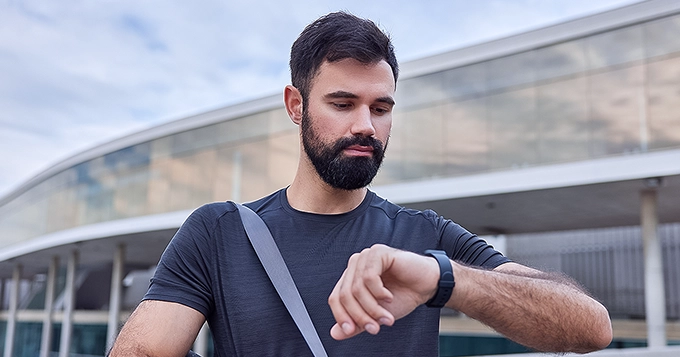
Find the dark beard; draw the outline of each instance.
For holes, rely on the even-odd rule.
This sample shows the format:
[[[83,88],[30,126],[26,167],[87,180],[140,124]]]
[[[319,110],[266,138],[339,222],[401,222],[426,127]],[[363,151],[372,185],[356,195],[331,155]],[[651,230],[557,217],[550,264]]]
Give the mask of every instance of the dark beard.
[[[331,145],[325,144],[313,129],[311,123],[311,117],[304,108],[301,126],[303,147],[320,177],[328,184],[336,189],[353,190],[368,186],[379,170],[384,157],[384,148],[382,143],[373,137],[357,136],[347,138],[343,137]],[[373,157],[344,157],[343,150],[353,145],[368,146],[373,147]]]

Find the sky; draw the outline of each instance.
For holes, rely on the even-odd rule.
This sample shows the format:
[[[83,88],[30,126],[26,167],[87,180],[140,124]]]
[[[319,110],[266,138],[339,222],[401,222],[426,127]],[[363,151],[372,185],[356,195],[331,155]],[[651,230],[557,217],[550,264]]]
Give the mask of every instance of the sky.
[[[515,34],[637,2],[630,0],[346,0],[281,1],[275,0],[199,0],[189,1],[167,0],[0,0],[0,198],[54,164],[95,146],[146,128],[225,106],[281,92],[289,81],[288,58],[291,44],[308,23],[328,12],[343,10],[371,19],[391,35],[399,61],[403,62]]]

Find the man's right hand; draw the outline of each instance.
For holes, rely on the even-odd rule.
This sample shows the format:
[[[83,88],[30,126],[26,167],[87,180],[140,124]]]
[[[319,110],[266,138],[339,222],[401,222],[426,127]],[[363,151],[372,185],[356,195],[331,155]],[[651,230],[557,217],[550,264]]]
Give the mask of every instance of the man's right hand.
[[[337,283],[329,298],[329,304],[337,323],[331,328],[331,334],[334,339],[340,340],[352,337],[364,331],[374,334],[378,333],[381,325],[391,326],[395,320],[402,318],[427,301],[435,294],[440,273],[437,261],[433,258],[389,247],[384,245],[377,244],[351,256],[347,268]]]

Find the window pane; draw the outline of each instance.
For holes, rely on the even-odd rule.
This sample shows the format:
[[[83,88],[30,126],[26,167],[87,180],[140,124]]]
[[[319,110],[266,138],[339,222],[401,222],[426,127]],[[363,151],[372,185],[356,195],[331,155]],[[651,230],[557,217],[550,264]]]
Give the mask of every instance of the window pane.
[[[486,69],[485,63],[480,63],[467,66],[456,68],[445,72],[447,87],[448,98],[459,98],[466,97],[471,95],[484,93],[486,89],[485,73]]]
[[[380,185],[393,183],[402,180],[404,165],[404,156],[406,136],[406,112],[403,110],[394,110],[393,117],[392,130],[382,166],[378,174],[372,183],[375,185]]]
[[[513,55],[486,62],[487,72],[486,82],[488,90],[505,88],[534,82],[536,75],[536,68],[534,56],[534,50]]]
[[[271,136],[268,140],[268,145],[267,152],[269,156],[268,161],[268,191],[273,191],[291,184],[295,175],[299,156],[299,138],[298,131],[294,129],[281,134]]]
[[[644,91],[642,87],[643,66],[636,66],[594,75],[590,79],[591,93],[590,102],[592,112],[591,121],[592,138],[591,149],[591,154],[596,157],[606,155],[628,153],[640,151],[641,141],[640,129],[645,119],[644,106]]]
[[[447,96],[447,88],[446,77],[442,71],[435,73],[404,80],[399,82],[395,96],[395,100],[400,109],[404,109],[419,105],[445,100]]]
[[[585,40],[576,40],[543,48],[535,51],[537,74],[537,80],[542,80],[574,74],[583,72],[587,70],[587,64],[585,46]]]
[[[680,107],[680,57],[656,62],[652,62],[648,64],[648,94],[649,98],[648,102],[649,148],[656,149],[674,147],[680,146],[680,114],[677,112]]]
[[[514,167],[521,167],[537,163],[538,124],[535,105],[535,88],[529,88],[490,96],[488,102],[488,111],[490,128],[491,164],[491,169]]]
[[[404,133],[403,150],[404,170],[402,178],[407,180],[411,179],[427,177],[435,177],[443,175],[443,142],[445,134],[443,123],[443,107],[440,105],[407,112],[404,116]]]
[[[676,15],[671,17],[648,23],[644,25],[645,45],[646,53],[647,57],[653,57],[678,52],[680,52],[680,15]]]
[[[181,157],[174,157],[169,163],[169,169],[167,173],[170,175],[170,198],[165,212],[190,209],[194,208],[212,200],[212,189],[215,171],[211,169],[216,165],[216,151],[212,149],[195,152]]]
[[[268,194],[268,184],[267,173],[268,169],[267,156],[262,147],[263,143],[260,141],[239,145],[239,150],[241,154],[241,167],[242,177],[240,181],[241,185],[241,192],[240,196],[242,201],[247,201],[254,200]]]
[[[539,153],[541,162],[546,163],[568,161],[587,158],[589,153],[588,146],[588,137],[589,133],[588,118],[587,81],[585,77],[577,77],[577,78],[549,84],[537,87],[537,110],[540,128]]]
[[[633,26],[614,31],[592,36],[587,39],[587,51],[590,68],[593,69],[615,65],[642,59],[644,55],[642,44],[642,28],[639,26]]]
[[[446,132],[445,145],[446,175],[457,175],[482,171],[488,169],[489,163],[488,127],[486,113],[485,98],[480,98],[449,104],[444,107],[445,128]]]

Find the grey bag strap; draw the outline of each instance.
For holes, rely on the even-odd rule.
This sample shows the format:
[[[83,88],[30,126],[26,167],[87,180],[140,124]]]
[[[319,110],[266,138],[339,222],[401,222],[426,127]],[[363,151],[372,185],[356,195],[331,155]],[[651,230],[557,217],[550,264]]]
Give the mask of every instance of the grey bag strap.
[[[246,233],[261,263],[280,297],[315,357],[327,357],[327,354],[319,337],[290,273],[270,232],[263,220],[250,208],[234,202],[240,213]]]

